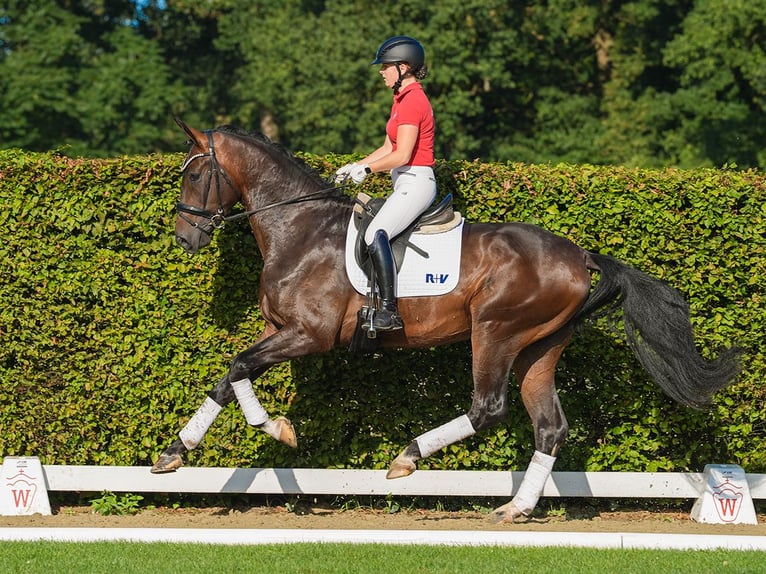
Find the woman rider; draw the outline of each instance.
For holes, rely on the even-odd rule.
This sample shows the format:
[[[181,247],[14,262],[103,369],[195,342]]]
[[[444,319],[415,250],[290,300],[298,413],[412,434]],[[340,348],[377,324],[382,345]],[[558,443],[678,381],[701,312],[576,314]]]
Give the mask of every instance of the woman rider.
[[[381,309],[373,316],[374,329],[382,331],[402,328],[402,321],[397,309],[395,290],[396,286],[396,271],[389,241],[410,226],[433,202],[436,196],[436,185],[433,169],[434,118],[430,103],[419,81],[427,76],[424,47],[416,39],[406,36],[395,36],[383,42],[372,65],[381,65],[380,73],[387,87],[393,89],[393,102],[383,144],[359,162],[342,166],[336,173],[336,183],[350,178],[359,185],[368,174],[390,170],[393,184],[393,191],[367,229],[364,238],[374,269],[381,300]]]

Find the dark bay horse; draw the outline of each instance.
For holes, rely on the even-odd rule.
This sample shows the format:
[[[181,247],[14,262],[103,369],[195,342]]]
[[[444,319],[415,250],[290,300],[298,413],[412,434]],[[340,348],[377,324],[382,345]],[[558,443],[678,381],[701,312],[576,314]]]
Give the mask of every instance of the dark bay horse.
[[[697,409],[710,403],[714,393],[732,381],[738,372],[738,350],[729,349],[710,362],[701,357],[695,346],[687,305],[679,293],[665,284],[608,256],[593,253],[536,226],[522,223],[464,224],[459,282],[452,292],[436,297],[401,298],[398,305],[406,328],[379,336],[382,347],[427,347],[471,339],[474,395],[467,413],[414,439],[391,464],[387,478],[405,477],[416,470],[416,461],[505,419],[508,411],[508,382],[512,369],[534,429],[535,451],[515,498],[492,513],[497,521],[508,521],[534,510],[569,428],[553,382],[556,366],[578,323],[597,312],[622,311],[627,339],[643,367],[672,399]],[[357,312],[366,299],[355,291],[346,275],[344,260],[346,230],[354,201],[331,187],[289,153],[264,138],[225,126],[202,133],[177,120],[190,139],[191,148],[184,163],[181,201],[177,204],[176,241],[191,255],[208,244],[215,229],[223,224],[236,204],[243,204],[263,258],[259,306],[266,325],[258,341],[235,357],[229,369],[175,440],[160,456],[151,472],[170,472],[182,465],[182,454],[198,445],[223,406],[237,399],[249,423],[291,446],[297,444],[291,423],[283,417],[270,418],[255,396],[251,382],[280,362],[349,345],[357,326]],[[599,282],[591,290],[591,273],[599,273]]]

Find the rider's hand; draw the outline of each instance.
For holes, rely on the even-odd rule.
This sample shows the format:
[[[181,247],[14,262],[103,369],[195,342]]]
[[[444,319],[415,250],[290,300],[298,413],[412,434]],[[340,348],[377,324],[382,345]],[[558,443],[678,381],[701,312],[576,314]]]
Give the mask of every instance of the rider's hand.
[[[371,173],[369,166],[366,164],[353,164],[348,174],[351,179],[357,184],[361,184],[369,173]]]
[[[350,175],[351,169],[357,164],[351,163],[343,166],[336,171],[334,181],[339,184],[344,182]]]

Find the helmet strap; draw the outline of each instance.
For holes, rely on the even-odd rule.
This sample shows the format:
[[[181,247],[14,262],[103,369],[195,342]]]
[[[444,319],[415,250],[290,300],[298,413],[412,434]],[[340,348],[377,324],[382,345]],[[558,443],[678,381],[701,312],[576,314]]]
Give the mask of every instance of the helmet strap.
[[[398,79],[397,80],[392,87],[394,94],[398,94],[403,80],[408,73],[402,74],[400,66],[401,64],[400,62],[396,62],[396,67],[398,75]]]

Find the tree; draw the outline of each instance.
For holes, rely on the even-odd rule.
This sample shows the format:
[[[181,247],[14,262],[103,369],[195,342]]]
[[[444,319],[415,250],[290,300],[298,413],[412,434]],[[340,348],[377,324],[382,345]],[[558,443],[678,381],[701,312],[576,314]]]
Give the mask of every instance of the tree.
[[[174,104],[183,100],[183,89],[172,78],[157,45],[139,35],[136,25],[134,2],[58,2],[54,0],[40,0],[34,3],[12,2],[0,24],[2,51],[0,62],[0,136],[4,145],[39,150],[58,148],[73,155],[114,155],[170,149],[169,141],[179,140],[171,128]]]
[[[530,10],[529,6],[498,1],[452,0],[436,3],[418,0],[381,5],[358,2],[326,2],[308,9],[303,2],[242,2],[222,17],[220,46],[238,50],[244,62],[234,86],[241,119],[253,127],[266,120],[285,145],[318,152],[365,152],[380,144],[392,96],[383,88],[376,69],[369,66],[378,45],[389,36],[400,34],[415,36],[425,44],[430,73],[424,84],[435,107],[437,122],[437,156],[446,158],[473,157],[504,159],[510,150],[523,148],[534,141],[536,82],[545,77],[553,83],[568,80],[564,90],[582,90],[583,63],[582,50],[577,51],[578,64],[552,59],[539,50],[540,42],[532,26],[525,25]],[[544,40],[553,46],[564,35],[565,28]],[[592,97],[587,96],[579,110],[596,107]],[[568,96],[549,92],[554,101]],[[569,141],[582,142],[582,138],[571,136]],[[521,143],[513,147],[514,137]],[[546,14],[537,18],[542,23]]]
[[[173,102],[173,113],[179,115],[189,123],[213,126],[232,122],[238,109],[232,88],[237,71],[243,64],[235,44],[230,48],[220,43],[219,24],[224,14],[236,3],[229,0],[211,0],[201,3],[195,0],[149,0],[141,3],[137,18],[137,27],[142,36],[157,46],[169,74],[168,81],[183,87],[184,91]],[[171,121],[173,131],[177,132],[177,126]]]
[[[402,0],[372,4],[358,0],[39,0],[35,2],[10,0],[0,19],[0,145],[42,149],[65,147],[69,153],[107,155],[179,149],[180,137],[172,116],[207,127],[228,123],[262,131],[293,149],[318,153],[365,153],[380,145],[392,98],[371,63],[378,45],[390,35],[409,34],[424,42],[430,74],[423,82],[435,109],[437,125],[436,153],[439,158],[696,167],[736,163],[741,167],[766,165],[764,24],[766,4],[741,0],[525,0],[517,2],[494,0]]]
[[[511,116],[513,120],[493,142],[496,152],[487,154],[494,159],[504,158],[529,162],[603,163],[606,158],[596,142],[603,132],[600,116],[600,109],[604,72],[608,68],[610,39],[601,27],[606,7],[603,2],[560,0],[553,2],[534,2],[525,7],[518,37],[514,42],[517,58],[507,64],[514,77],[514,88],[521,94],[515,106],[517,112],[512,116],[500,106],[485,111]],[[507,99],[507,91],[496,95],[500,103]],[[508,51],[508,44],[494,48]]]
[[[178,142],[177,132],[171,125],[176,102],[182,101],[185,91],[172,77],[157,44],[140,36],[135,27],[119,27],[104,36],[102,48],[90,58],[87,66],[79,70],[80,86],[77,92],[76,111],[85,141],[69,141],[73,153],[85,155],[96,149],[102,155],[142,154],[154,151],[180,149],[170,142]]]
[[[604,132],[596,140],[604,162],[634,166],[657,166],[668,165],[670,158],[665,148],[667,124],[673,121],[673,113],[668,97],[677,86],[676,73],[664,65],[662,52],[667,42],[677,33],[692,0],[645,0],[641,2],[628,2],[614,6],[604,3],[605,10],[600,14],[599,23],[606,63],[602,72],[602,92],[599,104]]]
[[[665,64],[677,71],[680,85],[669,99],[676,122],[669,127],[667,136],[670,159],[679,165],[694,166],[707,163],[718,166],[731,163],[744,167],[766,166],[766,57],[766,3],[741,0],[699,0],[684,20],[681,32],[668,43],[663,52]]]
[[[34,3],[11,0],[0,22],[0,102],[0,139],[3,145],[41,150],[60,146],[65,140],[82,136],[75,112],[79,70],[87,53],[87,45],[77,32],[84,20],[70,11],[60,8],[54,0],[40,0]]]
[[[216,46],[230,52],[237,51],[244,64],[237,70],[231,90],[236,98],[234,120],[252,129],[259,129],[290,147],[319,153],[360,151],[378,143],[386,107],[379,90],[374,90],[376,78],[368,63],[374,58],[374,48],[367,38],[381,36],[384,32],[370,29],[381,15],[378,6],[360,2],[326,2],[324,7],[313,7],[294,1],[237,2],[219,21],[221,36]],[[368,17],[360,18],[363,10]]]

